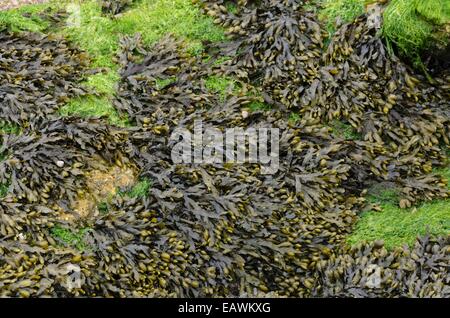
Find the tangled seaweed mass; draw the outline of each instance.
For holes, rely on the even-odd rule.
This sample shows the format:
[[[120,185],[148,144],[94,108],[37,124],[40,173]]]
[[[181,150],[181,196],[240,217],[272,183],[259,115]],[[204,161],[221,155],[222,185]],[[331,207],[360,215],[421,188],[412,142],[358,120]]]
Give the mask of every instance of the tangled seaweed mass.
[[[327,34],[315,15],[303,8],[300,0],[237,1],[235,11],[229,12],[224,1],[201,0],[196,3],[228,31],[231,40],[220,44],[205,44],[209,59],[189,55],[182,43],[167,36],[151,47],[144,47],[138,35],[121,39],[120,79],[113,106],[131,119],[132,128],[110,126],[104,119],[61,118],[56,111],[70,98],[86,94],[79,81],[88,74],[89,58],[64,40],[35,34],[13,34],[4,29],[0,34],[0,120],[20,126],[20,134],[1,134],[0,183],[9,184],[9,192],[0,202],[0,296],[104,296],[127,297],[220,296],[325,297],[449,297],[449,237],[421,237],[411,249],[406,247],[388,251],[380,241],[348,248],[344,243],[361,210],[371,208],[364,198],[369,186],[375,182],[395,182],[401,189],[400,207],[408,207],[420,201],[448,197],[447,180],[431,171],[446,164],[450,133],[450,75],[444,71],[431,83],[391,55],[377,34],[377,27],[364,16],[339,28],[327,47],[323,44]],[[274,175],[262,175],[260,164],[174,164],[171,158],[173,143],[169,137],[176,128],[192,129],[195,119],[201,119],[205,128],[278,128],[280,132],[279,169]],[[105,213],[81,215],[73,208],[89,188],[87,179],[90,172],[112,166],[127,167],[153,182],[146,196],[115,195]],[[67,228],[81,225],[88,228],[84,236],[84,250],[62,245],[50,232],[56,225]],[[216,75],[234,77],[241,87],[222,98],[206,88],[205,78]],[[349,123],[362,137],[358,140],[334,137],[327,123],[337,119]],[[266,103],[271,109],[251,109],[252,103]],[[298,120],[289,119],[292,110],[301,114]]]
[[[105,0],[103,1],[102,2],[102,12],[106,14],[112,15],[116,15],[119,14],[124,11],[127,7],[133,3],[133,0]]]

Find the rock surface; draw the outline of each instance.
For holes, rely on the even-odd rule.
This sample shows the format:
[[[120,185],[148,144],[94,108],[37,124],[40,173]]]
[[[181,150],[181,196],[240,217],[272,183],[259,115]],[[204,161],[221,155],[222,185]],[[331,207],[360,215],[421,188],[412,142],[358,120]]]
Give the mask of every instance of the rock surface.
[[[36,4],[41,3],[48,2],[48,0],[0,0],[0,11],[19,7],[23,5],[32,4]]]

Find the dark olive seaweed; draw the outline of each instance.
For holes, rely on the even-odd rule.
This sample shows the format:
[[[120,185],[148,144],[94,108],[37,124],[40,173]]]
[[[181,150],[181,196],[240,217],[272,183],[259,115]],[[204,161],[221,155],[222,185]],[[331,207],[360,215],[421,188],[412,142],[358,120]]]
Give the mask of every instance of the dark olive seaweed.
[[[101,0],[102,10],[103,13],[110,15],[116,15],[124,11],[132,4],[134,0]]]

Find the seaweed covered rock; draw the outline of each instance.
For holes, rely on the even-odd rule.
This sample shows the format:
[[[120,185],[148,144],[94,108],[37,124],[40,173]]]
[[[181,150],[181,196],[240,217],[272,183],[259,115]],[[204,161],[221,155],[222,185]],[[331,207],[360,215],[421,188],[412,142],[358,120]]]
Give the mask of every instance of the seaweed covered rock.
[[[102,7],[102,12],[109,15],[116,15],[121,13],[125,10],[132,4],[134,0],[103,0],[101,1]]]
[[[417,239],[413,248],[398,248],[393,251],[387,251],[383,246],[383,241],[370,244],[361,244],[352,248],[345,248],[327,261],[323,261],[318,271],[316,284],[313,288],[313,295],[323,297],[431,297],[448,298],[450,295],[448,271],[449,252],[449,237],[433,238],[427,236]]]
[[[6,121],[20,125],[27,123],[31,119],[44,118],[53,113],[71,98],[85,94],[85,90],[78,84],[88,74],[87,68],[89,61],[87,54],[72,46],[65,40],[54,36],[35,33],[11,33],[5,30],[0,30],[0,37],[1,45],[0,52],[0,64],[1,68],[0,77],[0,119]]]
[[[26,129],[19,135],[2,135],[3,143],[0,150],[4,157],[0,164],[0,183],[10,183],[9,192],[19,200],[31,203],[36,202],[48,203],[49,199],[56,201],[60,200],[71,202],[74,198],[85,186],[83,175],[83,169],[94,169],[97,165],[99,158],[111,164],[116,162],[122,153],[121,144],[126,136],[125,132],[114,131],[97,120],[82,121],[75,119],[54,119],[31,125],[31,129]]]
[[[277,28],[267,35],[264,27],[271,31],[271,19],[278,22],[288,20],[289,14],[299,15],[302,10],[298,1],[273,2],[264,0],[258,4],[250,2],[237,2],[237,9],[230,13],[221,1],[202,1],[205,12],[212,16],[217,16],[217,22],[228,28],[237,38],[238,52],[230,66],[224,69],[224,74],[235,74],[247,82],[260,87],[266,102],[282,109],[286,107],[300,112],[303,122],[330,122],[336,119],[345,121],[351,124],[370,148],[368,152],[374,156],[373,160],[365,161],[370,165],[377,162],[366,174],[359,173],[361,179],[371,177],[394,181],[405,184],[404,192],[407,200],[413,202],[417,199],[409,181],[415,180],[430,172],[433,165],[445,165],[446,152],[440,145],[449,145],[449,77],[445,75],[436,79],[435,85],[430,85],[423,76],[416,74],[397,58],[388,56],[384,42],[377,36],[377,25],[368,25],[366,17],[362,17],[341,27],[333,37],[325,53],[320,54],[321,33],[318,25],[313,22],[291,26],[292,30],[309,30],[295,35],[284,34],[290,28]],[[262,29],[261,33],[253,32],[248,35],[235,29],[242,23],[247,23],[246,29],[251,29],[253,24]],[[305,48],[309,45],[316,46],[316,51],[311,47],[302,54],[297,52],[298,48]],[[410,157],[411,151],[416,151],[422,155]],[[436,185],[440,183],[439,179],[427,179]],[[446,197],[446,189],[442,189],[442,196]],[[261,50],[254,50],[263,43]],[[307,18],[311,14],[303,11]],[[358,156],[360,162],[365,159]]]

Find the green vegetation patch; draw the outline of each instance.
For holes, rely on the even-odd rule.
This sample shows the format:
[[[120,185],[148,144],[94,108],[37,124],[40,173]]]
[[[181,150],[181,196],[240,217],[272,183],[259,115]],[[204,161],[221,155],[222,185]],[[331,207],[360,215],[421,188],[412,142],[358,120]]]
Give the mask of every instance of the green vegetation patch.
[[[239,87],[238,88],[238,83],[233,79],[228,77],[220,76],[209,76],[205,81],[206,88],[210,91],[219,95],[219,96],[222,101],[225,100],[226,96],[228,92],[235,92]]]
[[[251,111],[265,111],[270,110],[272,109],[271,105],[269,105],[263,102],[257,101],[253,101],[255,102],[250,103],[249,107]]]
[[[415,241],[417,236],[427,234],[436,235],[448,235],[450,232],[450,209],[449,200],[442,200],[433,202],[425,203],[416,208],[401,209],[395,205],[389,203],[381,205],[382,211],[378,212],[372,211],[363,213],[356,225],[353,232],[348,238],[348,243],[352,244],[356,244],[362,241],[374,241],[379,239],[383,239],[387,248],[393,248],[407,244],[412,246]]]
[[[352,233],[348,238],[348,243],[353,245],[363,241],[372,241],[380,239],[384,240],[387,248],[393,248],[406,244],[412,246],[415,241],[417,236],[428,234],[437,236],[450,234],[450,199],[433,201],[424,203],[416,207],[401,210],[398,206],[399,197],[397,188],[386,185],[380,184],[377,189],[372,189],[372,194],[369,195],[369,202],[380,204],[382,209],[380,212],[372,211],[362,213]],[[450,168],[434,170],[448,180],[450,179]],[[450,190],[450,183],[448,187]]]
[[[442,25],[440,24],[445,24],[450,22],[450,2],[447,0],[413,0],[416,7],[417,13],[422,16],[426,20],[433,22],[431,23]]]
[[[373,187],[369,190],[376,193],[374,194],[370,194],[368,198],[369,202],[383,204],[391,204],[393,205],[398,203],[399,202],[399,198],[398,189],[396,188],[391,188],[382,183],[376,186],[376,189]]]
[[[167,34],[171,34],[187,43],[188,51],[195,55],[203,51],[202,41],[210,41],[214,42],[226,40],[224,30],[213,23],[213,19],[200,13],[200,9],[189,1],[181,0],[140,1],[121,15],[115,18],[108,17],[102,14],[101,2],[95,0],[87,0],[79,3],[80,8],[79,24],[63,23],[53,31],[66,37],[79,47],[87,52],[92,60],[92,68],[100,68],[105,71],[89,76],[84,83],[87,87],[95,89],[98,94],[103,95],[76,99],[71,101],[61,109],[61,115],[77,115],[85,117],[98,116],[107,116],[112,124],[125,125],[126,119],[120,118],[111,103],[119,77],[116,61],[120,38],[125,35],[131,36],[139,32],[145,44],[151,45]],[[49,22],[41,18],[41,14],[50,10],[54,12],[68,8],[69,4],[76,6],[70,1],[54,1],[47,4],[28,6],[6,11],[0,13],[0,27],[4,26],[16,31],[29,31],[42,32],[48,28]]]
[[[383,34],[388,41],[395,43],[401,53],[409,57],[417,63],[418,56],[423,50],[427,49],[432,41],[441,41],[444,46],[449,44],[449,33],[445,32],[437,39],[434,34],[438,25],[450,23],[450,2],[447,0],[392,0],[384,13]]]
[[[86,96],[82,97],[73,99],[59,110],[60,114],[64,116],[72,116],[74,115],[82,117],[107,117],[110,123],[122,127],[127,126],[127,119],[119,116],[119,115],[113,106],[111,102],[107,97],[91,96]]]
[[[113,60],[114,55],[118,52],[119,46],[119,35],[116,29],[116,21],[102,15],[100,3],[96,1],[85,1],[80,7],[80,25],[66,26],[59,32],[66,36],[84,50],[87,51],[93,60],[93,67],[103,67],[112,69],[116,69],[117,67]]]
[[[326,22],[327,29],[329,32],[330,36],[336,31],[335,27],[337,19],[339,19],[345,23],[353,21],[357,17],[365,12],[365,4],[366,0],[323,0],[321,2],[322,8],[319,13],[319,17]]]
[[[230,2],[227,2],[229,3],[225,3],[227,4],[225,5],[228,11],[229,12],[235,14],[238,12],[238,8],[237,7],[234,3]]]
[[[162,89],[170,84],[174,83],[177,80],[176,77],[168,77],[170,78],[162,79],[157,79],[156,81],[156,85],[158,89]]]
[[[124,13],[117,21],[117,31],[126,34],[133,34],[137,32],[141,33],[144,44],[152,44],[162,37],[168,34],[173,34],[179,38],[184,39],[191,48],[192,53],[200,53],[202,50],[202,41],[209,41],[216,42],[226,40],[224,30],[213,23],[213,19],[202,14],[199,8],[193,5],[191,1],[181,0],[159,0],[157,1],[143,1],[139,6]]]
[[[341,138],[343,138],[347,140],[357,140],[361,139],[361,135],[355,131],[355,130],[351,125],[338,120],[336,120],[332,122],[331,121],[330,126],[332,130],[332,134],[336,137]]]
[[[5,134],[12,134],[16,135],[20,134],[21,129],[19,128],[21,127],[15,124],[3,121],[0,121],[0,134],[4,133]]]
[[[9,188],[9,185],[7,184],[0,183],[0,198],[2,198],[6,196],[8,192]]]
[[[102,98],[91,98],[72,101],[62,110],[62,114],[78,114],[84,116],[108,116],[112,124],[124,125],[124,120],[120,119],[109,101],[113,96],[117,83],[120,78],[118,74],[118,66],[115,62],[121,36],[126,35],[133,36],[136,32],[141,34],[144,44],[151,45],[167,34],[171,34],[185,41],[188,47],[188,51],[194,54],[202,52],[202,41],[206,40],[213,41],[220,41],[225,40],[225,35],[222,29],[214,25],[212,19],[201,14],[200,10],[189,1],[181,0],[166,0],[138,2],[135,6],[118,17],[113,19],[102,14],[101,7],[98,1],[89,0],[81,3],[81,26],[66,27],[61,32],[87,52],[93,59],[93,67],[103,68],[105,72],[93,75],[87,79],[86,85],[93,88],[99,93],[106,96]],[[172,79],[167,79],[157,83],[162,86],[168,85]]]
[[[5,27],[15,32],[27,31],[34,32],[41,32],[48,28],[49,22],[42,18],[39,14],[52,7],[50,4],[40,4],[36,5],[30,5],[21,7],[13,10],[9,10],[0,12],[0,29]]]
[[[142,198],[147,196],[150,189],[152,185],[152,181],[147,178],[143,178],[137,182],[130,190],[120,194],[123,196],[128,196],[134,198]]]
[[[109,210],[109,207],[107,202],[100,202],[97,206],[98,211],[102,214],[107,214]]]
[[[289,121],[294,123],[300,120],[301,118],[300,114],[292,112],[289,116]]]
[[[115,71],[110,71],[108,72],[104,72],[95,74],[88,77],[84,84],[86,87],[95,89],[96,93],[108,96],[113,96],[116,90],[117,84],[120,78],[119,74]]]
[[[85,241],[85,237],[86,233],[91,229],[89,228],[84,228],[77,230],[73,230],[61,227],[62,226],[56,226],[51,229],[51,235],[58,241],[64,245],[67,246],[73,247],[81,251],[87,250],[88,246]]]

